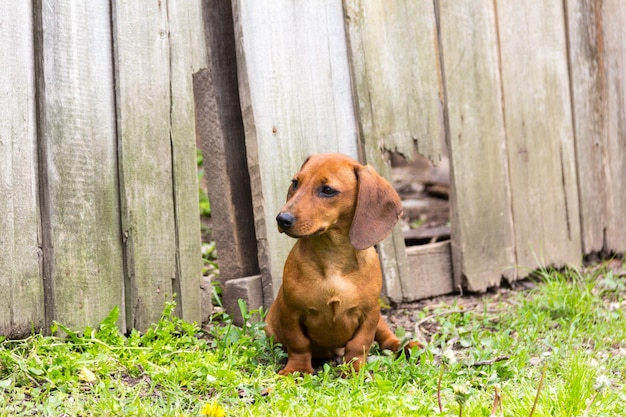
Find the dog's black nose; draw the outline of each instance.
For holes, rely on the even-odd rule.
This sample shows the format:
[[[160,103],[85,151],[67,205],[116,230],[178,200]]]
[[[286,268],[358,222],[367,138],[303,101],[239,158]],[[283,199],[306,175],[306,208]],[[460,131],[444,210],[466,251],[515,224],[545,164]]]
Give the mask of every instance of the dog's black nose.
[[[287,212],[280,212],[276,218],[279,227],[284,230],[287,230],[292,227],[295,221],[295,218],[291,213]]]

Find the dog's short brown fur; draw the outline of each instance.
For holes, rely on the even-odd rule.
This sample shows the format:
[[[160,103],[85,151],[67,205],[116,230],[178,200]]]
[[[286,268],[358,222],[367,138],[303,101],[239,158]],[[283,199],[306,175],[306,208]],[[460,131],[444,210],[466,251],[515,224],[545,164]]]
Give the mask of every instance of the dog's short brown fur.
[[[279,373],[284,375],[296,372],[313,373],[312,358],[343,358],[357,371],[366,359],[366,354],[375,339],[383,349],[399,350],[401,342],[391,331],[380,315],[378,299],[382,288],[382,274],[377,254],[373,246],[389,234],[402,212],[401,202],[393,187],[369,166],[365,166],[342,154],[318,154],[308,158],[293,179],[287,195],[287,201],[277,217],[279,230],[298,240],[289,254],[284,267],[283,282],[266,318],[266,332],[285,347],[288,354],[287,364]],[[410,341],[408,348],[419,344]]]

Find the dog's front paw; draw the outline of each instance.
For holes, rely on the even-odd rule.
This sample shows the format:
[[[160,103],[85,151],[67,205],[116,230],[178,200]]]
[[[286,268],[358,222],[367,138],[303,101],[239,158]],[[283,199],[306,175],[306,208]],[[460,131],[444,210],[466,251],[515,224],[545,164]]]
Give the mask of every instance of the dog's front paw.
[[[309,374],[313,374],[314,370],[310,362],[289,360],[283,369],[278,372],[279,374],[284,376],[296,373]]]
[[[410,355],[411,351],[414,347],[420,349],[424,347],[423,344],[418,341],[410,341],[403,345],[403,350],[406,354],[408,356]]]
[[[312,374],[315,370],[311,367],[300,369],[301,368],[296,368],[290,367],[292,368],[286,367],[279,371],[278,374],[284,376],[285,376],[297,373],[306,374]]]

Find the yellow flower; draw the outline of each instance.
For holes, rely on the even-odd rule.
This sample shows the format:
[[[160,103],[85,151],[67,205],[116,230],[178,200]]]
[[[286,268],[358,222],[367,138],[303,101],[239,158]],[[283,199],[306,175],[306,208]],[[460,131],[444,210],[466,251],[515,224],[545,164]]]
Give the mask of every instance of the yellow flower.
[[[212,417],[225,417],[226,414],[223,408],[218,404],[214,402],[214,403],[209,404],[205,404],[202,408],[200,412],[201,415]]]
[[[89,383],[93,383],[97,381],[97,378],[94,373],[84,366],[80,371],[78,377],[79,381]]]

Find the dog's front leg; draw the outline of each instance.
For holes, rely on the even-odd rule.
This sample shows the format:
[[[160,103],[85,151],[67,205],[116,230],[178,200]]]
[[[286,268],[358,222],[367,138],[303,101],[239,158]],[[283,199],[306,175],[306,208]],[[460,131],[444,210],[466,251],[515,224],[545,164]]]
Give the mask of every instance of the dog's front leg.
[[[291,320],[287,323],[283,323],[284,347],[287,351],[288,357],[287,363],[283,369],[278,373],[281,375],[288,375],[296,372],[313,374],[311,342],[304,334],[298,322]]]
[[[401,345],[401,340],[393,333],[384,320],[381,315],[376,330],[375,339],[378,343],[381,349],[387,349],[397,353],[399,353]],[[404,349],[407,354],[408,355],[413,347],[421,348],[423,346],[417,341],[409,341],[404,347]]]
[[[376,330],[375,339],[378,343],[381,349],[387,349],[396,352],[399,350],[401,342],[399,338],[393,333],[384,320],[381,315],[379,319]]]
[[[286,365],[279,373],[281,375],[287,375],[292,374],[297,372],[304,373],[312,374],[314,370],[312,367],[311,362],[312,357],[310,352],[296,352],[288,349],[288,361]]]
[[[358,372],[360,368],[365,362],[370,348],[374,340],[377,322],[376,318],[369,317],[366,321],[364,321],[357,331],[352,339],[346,344],[344,360],[352,364],[354,371]]]

